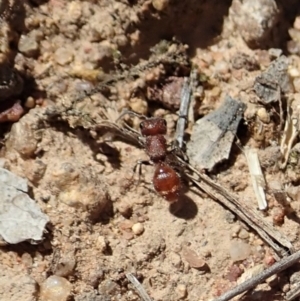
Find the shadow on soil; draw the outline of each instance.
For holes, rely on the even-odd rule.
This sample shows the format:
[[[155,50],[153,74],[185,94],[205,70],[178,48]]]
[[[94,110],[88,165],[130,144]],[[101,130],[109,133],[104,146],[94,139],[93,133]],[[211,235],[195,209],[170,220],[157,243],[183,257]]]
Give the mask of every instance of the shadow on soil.
[[[194,219],[198,212],[198,208],[195,202],[189,197],[185,195],[182,195],[179,200],[179,201],[170,205],[169,210],[171,214],[179,218],[185,219],[186,220]]]
[[[173,37],[177,40],[190,46],[189,53],[193,55],[197,47],[204,48],[212,44],[215,38],[221,33],[223,24],[224,17],[228,15],[228,11],[231,4],[231,0],[226,0],[222,1],[216,0],[209,1],[189,0],[184,1],[176,0],[171,1],[167,9],[162,12],[158,12],[153,8],[147,9],[144,14],[139,16],[141,21],[140,24],[132,24],[132,26],[128,31],[133,33],[138,29],[140,33],[139,42],[135,47],[125,47],[120,50],[126,60],[125,63],[132,64],[136,64],[140,58],[148,58],[150,53],[150,48],[165,39],[170,41]]]

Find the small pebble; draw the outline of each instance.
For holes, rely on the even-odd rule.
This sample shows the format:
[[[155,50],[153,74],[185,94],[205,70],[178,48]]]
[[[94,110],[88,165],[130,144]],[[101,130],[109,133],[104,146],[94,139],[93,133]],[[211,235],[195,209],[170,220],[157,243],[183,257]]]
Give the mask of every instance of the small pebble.
[[[237,240],[233,240],[235,241],[232,241],[229,250],[229,252],[232,260],[235,262],[247,259],[249,257],[251,253],[251,250],[250,245],[242,241]]]
[[[190,267],[198,269],[203,269],[204,271],[207,267],[207,265],[203,258],[197,254],[194,250],[188,247],[184,247],[182,251],[182,256],[188,263]]]
[[[10,134],[6,142],[7,151],[13,149],[17,151],[18,153],[24,157],[30,157],[35,154],[34,153],[37,147],[37,142],[33,134],[30,123],[25,121],[27,120],[23,118],[20,122],[14,124],[11,129]]]
[[[33,97],[29,96],[26,100],[24,104],[26,108],[31,108],[35,107],[35,101]]]
[[[139,114],[144,115],[146,114],[148,110],[148,106],[146,101],[143,99],[136,97],[135,97],[130,100],[130,106],[131,110]]]
[[[99,249],[101,253],[104,253],[106,251],[107,247],[107,242],[104,236],[99,236],[96,241],[96,245],[97,249]]]
[[[132,230],[135,235],[141,235],[144,231],[144,227],[142,223],[137,223],[132,226]]]
[[[270,116],[266,109],[263,107],[259,108],[257,111],[257,115],[260,120],[264,123],[266,123],[266,124],[270,122]]]
[[[63,277],[55,276],[49,276],[51,277],[47,278],[45,282],[41,284],[40,291],[40,299],[44,301],[66,301],[68,298],[71,292],[72,286],[70,282],[64,278]]]
[[[7,121],[11,122],[15,122],[19,120],[23,114],[24,112],[24,110],[19,101],[18,101],[11,106],[13,107],[8,108],[8,109],[1,112],[0,115],[0,123],[7,122]]]
[[[159,11],[163,11],[168,5],[169,4],[169,0],[152,0],[152,4],[155,9]]]
[[[28,57],[35,57],[38,55],[39,51],[39,44],[37,41],[36,35],[34,34],[30,34],[29,32],[29,35],[21,36],[18,46],[19,51]]]
[[[72,49],[67,49],[63,47],[62,48],[58,48],[55,52],[54,57],[56,62],[60,65],[66,65],[72,62],[73,60],[73,54],[71,50]]]
[[[241,226],[237,224],[232,227],[232,231],[231,236],[233,237],[237,237],[237,236],[241,229]]]
[[[22,262],[25,266],[27,268],[31,268],[33,263],[33,260],[30,254],[28,253],[24,253],[21,258],[22,258]]]
[[[186,285],[182,284],[178,284],[180,285],[177,285],[176,290],[176,294],[178,299],[182,299],[186,298],[187,294],[187,289]]]
[[[249,232],[242,228],[238,235],[240,237],[238,238],[244,239],[248,239],[249,237]]]
[[[298,77],[293,80],[293,84],[295,89],[295,91],[299,93],[300,91],[300,78]]]
[[[293,27],[298,30],[300,30],[300,17],[298,17],[300,16],[296,17],[294,22]]]
[[[130,202],[123,201],[120,203],[116,205],[118,206],[116,206],[118,211],[119,211],[121,215],[127,218],[129,218],[132,214],[132,204],[128,203]]]
[[[216,62],[214,71],[218,74],[222,74],[223,75],[228,73],[229,72],[229,68],[228,64],[224,61],[219,61],[217,62]]]
[[[170,252],[169,256],[168,257],[172,265],[178,269],[182,264],[181,258],[178,254],[174,252]]]
[[[64,277],[71,275],[73,272],[76,264],[75,257],[76,256],[70,256],[69,258],[65,258],[61,261],[59,262],[55,268],[54,274],[57,276]]]

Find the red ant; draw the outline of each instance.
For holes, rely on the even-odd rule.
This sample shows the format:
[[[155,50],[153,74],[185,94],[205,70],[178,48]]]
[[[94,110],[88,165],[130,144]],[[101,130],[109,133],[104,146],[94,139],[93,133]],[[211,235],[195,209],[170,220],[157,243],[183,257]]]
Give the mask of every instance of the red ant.
[[[161,196],[171,203],[177,202],[181,191],[181,180],[179,175],[169,164],[166,159],[169,152],[167,149],[167,143],[164,136],[167,132],[167,124],[165,119],[157,117],[158,118],[148,118],[131,111],[124,111],[116,121],[120,120],[124,115],[129,114],[145,119],[140,124],[140,128],[142,136],[145,137],[145,142],[144,147],[146,152],[150,159],[150,161],[139,161],[133,170],[136,170],[137,165],[148,164],[154,164],[155,169],[152,182],[155,189]],[[132,128],[131,131],[136,132]]]
[[[141,134],[146,138],[145,145],[145,149],[147,154],[154,165],[155,169],[152,182],[155,189],[161,196],[171,203],[178,201],[179,196],[181,188],[181,182],[179,174],[166,162],[167,152],[167,145],[166,140],[164,136],[167,131],[167,127],[166,120],[162,118],[148,118],[140,123]],[[144,161],[139,164],[145,163]]]

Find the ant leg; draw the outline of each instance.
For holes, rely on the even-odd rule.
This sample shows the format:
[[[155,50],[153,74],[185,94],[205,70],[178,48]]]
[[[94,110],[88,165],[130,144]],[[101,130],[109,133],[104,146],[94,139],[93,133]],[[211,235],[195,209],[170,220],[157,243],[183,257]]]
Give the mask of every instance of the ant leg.
[[[134,173],[137,172],[137,168],[138,169],[138,173],[139,179],[138,177],[138,182],[137,184],[141,183],[140,182],[141,175],[142,171],[142,165],[152,165],[152,163],[150,161],[146,160],[141,160],[137,161],[137,162],[133,169]]]
[[[184,161],[187,162],[189,161],[188,157],[182,148],[178,147],[180,146],[175,143],[171,143],[173,144],[169,145],[170,148],[167,151],[168,154],[172,154],[179,157]]]
[[[137,117],[141,119],[146,119],[147,117],[145,116],[129,110],[124,109],[119,116],[115,121],[116,125],[122,119],[123,119],[125,115],[131,115]],[[134,133],[138,137],[140,136],[140,132],[137,131],[129,126],[128,124],[124,123],[124,128],[130,132]]]

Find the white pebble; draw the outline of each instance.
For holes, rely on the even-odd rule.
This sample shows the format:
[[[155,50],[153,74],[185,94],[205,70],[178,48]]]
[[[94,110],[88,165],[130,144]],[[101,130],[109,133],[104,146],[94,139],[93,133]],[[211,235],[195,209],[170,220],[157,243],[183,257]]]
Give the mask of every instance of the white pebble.
[[[159,11],[163,11],[168,6],[169,2],[169,0],[152,0],[152,4],[155,9]]]
[[[55,276],[50,276],[41,286],[40,293],[41,291],[40,299],[44,301],[66,301],[68,298],[71,292],[72,286],[70,282],[64,278],[63,277]]]
[[[250,245],[242,241],[237,240],[233,240],[235,241],[232,241],[230,246],[229,251],[231,257],[234,262],[243,260],[247,259],[250,255],[251,254],[251,250]]]
[[[265,123],[269,123],[270,121],[270,115],[264,107],[262,107],[257,110],[257,115],[262,122]]]
[[[178,284],[177,288],[176,286],[176,291],[178,299],[182,299],[186,298],[187,294],[187,289],[186,285],[182,284]]]
[[[142,223],[137,223],[132,226],[132,230],[134,234],[139,235],[143,233],[144,231],[144,227]]]

